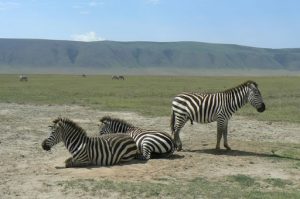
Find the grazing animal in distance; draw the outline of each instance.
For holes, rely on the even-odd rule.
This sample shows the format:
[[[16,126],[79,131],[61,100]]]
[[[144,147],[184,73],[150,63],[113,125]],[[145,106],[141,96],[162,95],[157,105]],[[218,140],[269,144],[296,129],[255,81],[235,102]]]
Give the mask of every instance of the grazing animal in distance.
[[[147,130],[136,127],[130,124],[123,120],[117,118],[113,118],[106,116],[100,119],[101,124],[100,127],[100,134],[123,133],[130,135],[135,141],[138,148],[138,154],[137,158],[143,160],[148,160],[151,158],[157,158],[168,157],[173,154],[175,148],[175,144],[172,137],[168,134],[164,132],[153,130]]]
[[[108,166],[116,164],[123,161],[129,161],[136,157],[137,152],[137,148],[134,140],[129,136],[125,134],[119,134],[103,136],[93,137],[88,137],[85,131],[79,126],[74,122],[66,118],[57,118],[50,127],[51,129],[51,133],[49,137],[42,142],[42,148],[47,151],[51,149],[55,145],[60,142],[63,142],[66,148],[68,149],[72,156],[65,161],[65,167],[79,167],[95,165],[102,166]]]
[[[265,104],[262,97],[261,92],[259,91],[257,83],[253,81],[247,81],[239,85],[230,89],[221,92],[211,93],[182,93],[178,95],[173,99],[172,104],[171,122],[170,125],[173,136],[174,134],[174,139],[177,146],[177,150],[182,150],[182,144],[179,135],[180,131],[188,120],[194,121],[200,123],[208,123],[212,122],[217,121],[217,140],[216,149],[220,149],[220,142],[223,135],[224,142],[224,147],[228,150],[232,149],[228,146],[227,136],[228,126],[228,122],[232,115],[234,113],[239,109],[249,102],[259,112],[265,112]]]
[[[23,81],[27,82],[28,81],[28,77],[24,75],[20,75],[19,77],[19,81]]]
[[[112,80],[125,80],[125,77],[121,75],[120,76],[114,75],[112,76]]]
[[[121,75],[117,78],[120,80],[125,80],[125,77]]]
[[[113,77],[112,75],[112,80],[119,80],[119,77],[115,75]]]

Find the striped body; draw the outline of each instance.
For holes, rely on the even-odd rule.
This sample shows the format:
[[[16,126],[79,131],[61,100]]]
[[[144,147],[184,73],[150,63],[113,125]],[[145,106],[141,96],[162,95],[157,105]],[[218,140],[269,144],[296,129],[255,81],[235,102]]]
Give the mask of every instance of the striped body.
[[[26,81],[27,82],[28,81],[28,77],[23,75],[20,75],[19,80],[22,81]]]
[[[48,139],[43,140],[42,146],[44,150],[50,150],[52,146],[62,141],[73,157],[66,160],[66,167],[88,166],[91,165],[107,166],[116,164],[122,161],[128,161],[134,158],[137,152],[137,148],[134,141],[130,136],[122,134],[117,134],[108,136],[98,137],[88,137],[83,129],[76,124],[70,120],[66,119],[59,118],[54,121],[54,125],[52,127],[52,132]]]
[[[102,123],[100,131],[100,134],[117,133],[124,133],[130,135],[135,141],[138,148],[138,152],[139,154],[137,158],[147,160],[153,157],[167,157],[174,153],[175,147],[174,141],[170,135],[164,132],[157,131],[153,130],[147,130],[136,127],[124,121],[119,119],[115,119],[108,117],[104,117],[100,120]]]
[[[180,150],[182,146],[179,136],[179,131],[185,124],[189,120],[194,121],[200,123],[208,123],[216,121],[218,126],[217,144],[216,148],[220,149],[220,140],[223,134],[224,138],[224,146],[228,149],[230,149],[227,142],[227,129],[228,121],[234,113],[248,102],[260,112],[262,112],[265,110],[265,106],[259,90],[256,83],[252,81],[248,81],[236,87],[222,92],[212,93],[183,93],[178,95],[173,99],[172,104],[171,127],[172,133],[174,134],[174,138],[178,148]]]

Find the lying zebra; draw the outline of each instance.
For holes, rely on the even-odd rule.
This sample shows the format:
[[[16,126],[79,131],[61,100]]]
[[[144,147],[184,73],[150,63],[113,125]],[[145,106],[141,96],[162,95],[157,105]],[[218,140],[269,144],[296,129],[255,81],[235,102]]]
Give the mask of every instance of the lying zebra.
[[[111,133],[125,133],[130,135],[135,141],[138,148],[138,154],[137,158],[143,160],[148,160],[151,158],[157,158],[168,157],[173,153],[175,149],[175,145],[173,140],[171,136],[167,133],[153,130],[147,130],[136,127],[130,124],[123,120],[119,119],[113,118],[107,116],[100,119],[101,124],[100,127],[100,135]]]
[[[65,167],[78,167],[94,165],[105,166],[113,165],[118,163],[122,161],[129,161],[136,157],[137,152],[137,148],[135,142],[130,136],[122,134],[117,134],[98,137],[88,137],[86,133],[82,128],[72,121],[66,118],[59,118],[55,120],[51,126],[51,133],[49,137],[42,142],[42,148],[47,151],[51,149],[53,146],[62,141],[66,147],[73,156],[69,158],[65,161]]]

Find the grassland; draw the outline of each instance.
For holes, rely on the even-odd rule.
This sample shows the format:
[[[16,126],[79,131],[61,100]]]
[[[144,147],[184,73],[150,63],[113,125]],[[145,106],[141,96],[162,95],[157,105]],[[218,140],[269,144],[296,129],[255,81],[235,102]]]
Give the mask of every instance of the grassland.
[[[62,187],[65,193],[78,189],[83,190],[86,194],[90,194],[94,196],[100,195],[105,196],[104,190],[108,191],[107,196],[110,191],[118,192],[120,198],[174,198],[178,199],[185,198],[187,199],[192,198],[255,198],[274,199],[293,198],[300,198],[300,192],[293,190],[291,182],[287,180],[275,179],[271,178],[266,180],[262,180],[245,175],[234,175],[215,181],[204,179],[206,178],[197,177],[184,183],[177,181],[170,181],[169,179],[167,184],[165,183],[166,179],[157,179],[157,182],[153,183],[146,182],[146,183],[141,182],[137,183],[133,182],[115,182],[108,180],[88,180],[66,181],[58,182],[58,185]],[[261,187],[275,186],[273,185],[281,187],[286,187],[286,191],[278,190],[265,190]]]
[[[20,82],[17,75],[0,75],[0,96],[1,113],[1,137],[0,142],[2,162],[0,161],[3,175],[0,179],[0,199],[5,194],[13,198],[27,194],[33,198],[44,198],[55,197],[58,192],[57,198],[215,198],[300,198],[300,183],[298,178],[300,169],[300,147],[297,136],[299,124],[260,122],[256,120],[300,123],[300,116],[299,111],[300,99],[299,77],[183,77],[161,76],[127,76],[125,81],[113,81],[110,76],[91,75],[86,78],[76,75],[29,75],[29,82]],[[190,151],[176,152],[176,155],[185,157],[171,160],[152,160],[144,164],[135,164],[103,169],[115,175],[104,177],[102,168],[62,169],[53,168],[64,160],[67,152],[58,150],[52,154],[45,154],[40,147],[41,138],[49,122],[55,116],[61,114],[60,109],[55,106],[34,106],[38,105],[82,105],[68,113],[73,118],[96,118],[101,116],[102,110],[117,111],[133,111],[148,116],[169,116],[172,98],[178,93],[185,91],[199,92],[204,91],[218,91],[233,87],[249,79],[257,82],[265,100],[267,110],[260,114],[248,104],[237,113],[250,118],[245,125],[235,126],[235,130],[231,129],[230,142],[235,150],[218,154],[212,149],[215,143],[215,131],[215,126],[197,125],[186,125],[184,131],[188,132],[183,140]],[[288,128],[284,136],[292,138],[284,140],[276,131],[280,128]],[[169,124],[166,117],[155,120],[156,125],[162,119],[160,129]],[[141,123],[145,118],[135,116],[136,122]],[[242,128],[252,133],[243,133]],[[88,122],[87,126],[94,126]],[[213,175],[225,172],[221,175]]]
[[[249,104],[240,110],[237,114],[268,121],[283,121],[300,123],[300,117],[299,111],[300,103],[300,77],[197,77],[155,76],[127,76],[125,81],[121,81],[111,80],[111,76],[90,75],[86,78],[74,75],[29,75],[29,82],[22,82],[18,81],[18,76],[14,75],[0,75],[0,102],[40,104],[74,104],[98,108],[102,110],[135,111],[144,115],[159,116],[169,116],[172,98],[177,94],[184,91],[200,92],[205,91],[219,91],[233,87],[249,79],[256,81],[258,83],[268,109],[263,114],[258,114]]]

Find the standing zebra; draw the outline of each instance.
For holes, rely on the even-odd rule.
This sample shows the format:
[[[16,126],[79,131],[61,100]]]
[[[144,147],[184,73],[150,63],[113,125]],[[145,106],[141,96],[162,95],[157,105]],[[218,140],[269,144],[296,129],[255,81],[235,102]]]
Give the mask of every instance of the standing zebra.
[[[121,75],[117,77],[119,78],[117,79],[121,80],[125,80],[125,77]]]
[[[123,120],[119,119],[113,118],[107,116],[100,119],[101,124],[100,127],[100,134],[117,133],[119,132],[129,134],[135,141],[138,148],[138,158],[143,160],[147,160],[154,157],[169,157],[174,152],[175,148],[175,144],[171,136],[167,133],[153,130],[147,130],[136,127],[130,124]]]
[[[217,140],[216,149],[220,149],[220,142],[223,134],[224,143],[224,147],[228,150],[232,149],[228,146],[227,138],[228,120],[230,119],[233,113],[243,106],[248,102],[259,112],[263,112],[265,109],[265,105],[257,84],[253,81],[248,81],[236,87],[226,90],[222,92],[212,93],[183,93],[178,95],[173,99],[172,104],[171,125],[171,130],[178,150],[182,150],[182,144],[179,135],[180,131],[188,120],[195,121],[199,123],[208,123],[212,122],[217,121]]]
[[[22,74],[22,75],[19,76],[19,81],[23,81],[27,82],[28,81],[28,77]]]
[[[112,80],[119,80],[119,77],[115,75],[113,77],[112,75]]]
[[[137,150],[136,145],[134,141],[130,136],[122,134],[117,134],[108,136],[98,137],[88,137],[85,131],[74,122],[66,118],[59,118],[54,120],[52,126],[50,126],[52,131],[49,137],[43,141],[42,146],[43,149],[48,151],[55,145],[61,141],[64,142],[65,147],[67,148],[72,155],[72,157],[68,158],[65,162],[65,167],[77,167],[93,165],[106,166],[113,165],[121,161],[127,161],[131,160],[136,156]]]

